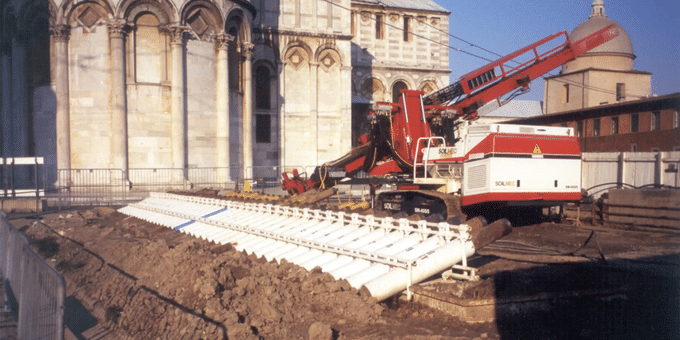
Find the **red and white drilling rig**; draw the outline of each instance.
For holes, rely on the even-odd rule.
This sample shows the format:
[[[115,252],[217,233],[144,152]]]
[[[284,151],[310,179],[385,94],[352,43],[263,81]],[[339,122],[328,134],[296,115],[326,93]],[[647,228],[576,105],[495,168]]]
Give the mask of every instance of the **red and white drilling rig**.
[[[320,166],[307,178],[296,173],[282,174],[281,185],[291,194],[300,194],[316,188],[332,187],[341,181],[345,183],[391,184],[396,186],[397,190],[379,193],[374,209],[428,216],[438,214],[445,218],[483,215],[509,207],[535,207],[556,206],[581,199],[581,160],[579,144],[572,128],[502,124],[477,125],[471,124],[477,117],[479,108],[515,90],[525,91],[532,80],[592,49],[616,37],[619,33],[615,25],[610,25],[576,42],[571,42],[566,31],[554,34],[463,76],[457,82],[425,96],[423,91],[402,90],[399,103],[376,103],[369,116],[371,131],[361,137],[361,144],[340,158]],[[507,63],[529,55],[529,60],[508,68]],[[369,175],[356,178],[361,171]]]

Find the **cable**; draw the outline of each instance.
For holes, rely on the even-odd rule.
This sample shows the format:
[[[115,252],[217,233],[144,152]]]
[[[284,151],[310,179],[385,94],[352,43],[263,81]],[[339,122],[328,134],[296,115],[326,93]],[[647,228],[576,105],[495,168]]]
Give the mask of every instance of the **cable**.
[[[499,57],[503,57],[504,56],[487,49],[444,31],[437,27],[430,24],[425,21],[417,20],[420,22],[448,36],[481,50]],[[412,35],[439,45],[447,47],[452,50],[478,58],[490,62],[495,61],[479,55],[442,43],[413,32],[406,32]],[[616,94],[616,91],[600,88],[594,86],[576,83],[569,80],[561,80],[553,79],[554,81],[571,84],[579,87],[609,94]],[[331,5],[335,6],[353,13],[354,11],[350,8],[341,5],[330,0],[322,0]],[[401,31],[404,32],[403,28],[393,25],[383,21],[383,24]],[[547,71],[545,75],[541,77],[545,80],[548,77],[557,76]],[[638,98],[638,99],[647,98],[648,96],[644,95],[644,96],[629,94],[625,95]],[[379,0],[378,1],[383,9],[387,7]],[[395,11],[405,15],[405,12],[395,9]],[[520,62],[513,60],[509,60],[517,64],[521,64]],[[509,99],[514,99],[518,94],[517,94]],[[370,17],[371,20],[375,21],[377,19]]]
[[[487,61],[492,62],[493,60],[463,50],[441,42],[437,41],[416,33],[412,32],[406,32],[412,35],[423,39],[439,45],[444,46],[455,51],[469,55]],[[352,9],[341,5],[331,1],[332,0],[321,0],[335,6],[346,10],[352,13]],[[403,32],[403,28],[393,25],[383,21],[382,23],[387,26],[394,28]],[[370,16],[370,20],[376,21],[376,19]],[[404,14],[403,10],[401,13]]]
[[[575,81],[564,78],[562,79],[550,79],[550,80],[576,86],[582,88],[605,93],[610,94],[616,94],[616,91],[602,88],[596,87],[595,86],[582,84]],[[644,95],[643,96],[626,93],[626,96],[634,97],[640,99],[648,98],[648,96]],[[548,80],[546,78],[554,75],[542,76],[543,80]]]

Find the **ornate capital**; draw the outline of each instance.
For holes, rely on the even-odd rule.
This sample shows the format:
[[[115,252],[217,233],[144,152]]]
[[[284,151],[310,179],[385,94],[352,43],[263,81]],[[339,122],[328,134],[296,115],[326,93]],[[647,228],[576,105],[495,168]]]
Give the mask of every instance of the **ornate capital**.
[[[227,50],[230,43],[234,41],[235,37],[232,35],[224,33],[221,33],[215,36],[216,48],[219,50]]]
[[[129,30],[129,26],[127,25],[127,21],[124,19],[112,19],[107,24],[110,37],[113,38],[125,38]]]
[[[188,28],[184,26],[175,25],[173,26],[168,27],[168,31],[171,37],[171,44],[177,45],[177,44],[181,45],[184,44],[185,34],[187,31],[188,33]]]
[[[249,42],[245,42],[247,43],[243,43],[241,48],[242,50],[241,52],[243,56],[247,59],[251,59],[254,47],[254,44]]]
[[[50,34],[53,36],[55,41],[62,42],[67,42],[69,38],[70,34],[70,31],[71,27],[67,25],[59,24],[60,25],[55,25],[50,27],[49,30]]]

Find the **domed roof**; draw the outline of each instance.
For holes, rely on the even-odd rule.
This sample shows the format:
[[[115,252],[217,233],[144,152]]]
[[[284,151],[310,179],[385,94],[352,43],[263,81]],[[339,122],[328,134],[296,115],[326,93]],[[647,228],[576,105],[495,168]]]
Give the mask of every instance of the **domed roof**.
[[[616,22],[608,18],[604,12],[604,4],[602,0],[594,0],[592,6],[592,12],[588,20],[578,25],[569,35],[572,42],[577,41],[596,31],[605,27],[611,24],[616,24],[619,34],[617,37],[587,52],[587,54],[600,53],[607,53],[624,54],[628,55],[632,58],[635,58],[631,41],[629,36],[625,30]]]

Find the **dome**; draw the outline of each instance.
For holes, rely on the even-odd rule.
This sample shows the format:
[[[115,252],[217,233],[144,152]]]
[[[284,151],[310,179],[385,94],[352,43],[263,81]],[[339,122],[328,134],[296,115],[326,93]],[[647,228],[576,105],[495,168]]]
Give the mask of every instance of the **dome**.
[[[577,41],[611,24],[615,24],[618,28],[619,34],[617,37],[589,51],[585,54],[596,54],[600,53],[615,54],[622,54],[634,59],[633,48],[630,38],[626,31],[616,22],[608,18],[604,12],[604,4],[602,0],[594,0],[592,7],[592,12],[588,20],[577,26],[569,35],[572,42]]]

